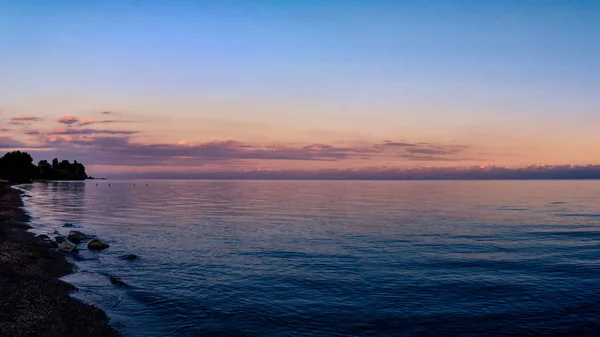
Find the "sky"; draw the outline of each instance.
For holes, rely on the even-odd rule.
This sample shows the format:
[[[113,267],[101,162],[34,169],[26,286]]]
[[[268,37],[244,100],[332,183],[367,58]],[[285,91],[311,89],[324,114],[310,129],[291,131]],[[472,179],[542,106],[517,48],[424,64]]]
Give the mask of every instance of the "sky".
[[[83,161],[91,174],[102,176],[179,176],[192,173],[277,172],[288,178],[314,172],[373,172],[441,168],[506,167],[512,169],[548,165],[600,165],[600,0],[452,0],[436,1],[414,0],[287,0],[95,0],[0,0],[0,151],[27,150],[36,160],[57,158]]]

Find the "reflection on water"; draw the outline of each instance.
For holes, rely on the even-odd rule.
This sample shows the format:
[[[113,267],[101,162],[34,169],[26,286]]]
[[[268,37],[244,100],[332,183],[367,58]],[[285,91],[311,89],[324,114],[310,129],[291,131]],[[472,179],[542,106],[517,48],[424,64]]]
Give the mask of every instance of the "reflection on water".
[[[96,235],[111,245],[109,250],[97,253],[82,250],[77,260],[78,272],[65,278],[81,289],[77,296],[106,309],[114,325],[127,336],[204,335],[374,335],[500,333],[594,334],[599,332],[600,304],[600,181],[398,182],[182,181],[109,181],[40,183],[24,186],[33,197],[25,200],[37,231],[52,234],[69,232],[64,223],[73,223],[79,230]],[[125,281],[127,286],[111,285],[107,272]],[[125,261],[118,257],[131,253],[141,256],[137,261]]]

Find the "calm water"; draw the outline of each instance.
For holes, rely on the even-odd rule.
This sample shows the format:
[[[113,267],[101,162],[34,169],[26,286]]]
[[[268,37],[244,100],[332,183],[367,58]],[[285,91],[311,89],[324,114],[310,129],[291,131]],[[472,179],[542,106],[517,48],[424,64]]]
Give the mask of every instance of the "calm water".
[[[247,335],[256,336],[307,335],[313,336],[380,335],[559,334],[600,334],[600,181],[396,182],[183,181],[90,181],[24,185],[31,196],[24,199],[38,232],[67,234],[64,223],[71,223],[81,231],[96,235],[111,245],[109,250],[93,254],[84,249],[75,257],[79,272],[65,278],[81,290],[75,295],[108,311],[112,324],[127,336]],[[126,286],[111,285],[107,273],[124,280]],[[118,256],[131,253],[141,256],[137,261],[123,261]]]

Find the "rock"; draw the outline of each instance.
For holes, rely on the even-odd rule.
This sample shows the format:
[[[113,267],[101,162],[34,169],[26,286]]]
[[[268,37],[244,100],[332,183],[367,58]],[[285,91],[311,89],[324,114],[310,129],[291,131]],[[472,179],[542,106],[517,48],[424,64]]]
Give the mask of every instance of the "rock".
[[[76,245],[69,241],[69,240],[65,240],[58,246],[59,250],[66,252],[72,252],[76,250]]]
[[[57,236],[56,235],[55,240],[58,244],[62,243],[65,239],[65,237],[63,236]]]
[[[61,227],[70,228],[74,227],[74,224],[70,223],[66,223]]]
[[[43,243],[45,247],[49,248],[53,248],[54,249],[59,248],[59,244],[57,242],[49,240],[45,240]]]
[[[81,242],[81,241],[89,239],[89,237],[83,233],[79,231],[70,231],[67,236],[67,239],[76,244],[82,243]]]
[[[121,259],[124,260],[134,260],[138,258],[138,256],[134,254],[131,254],[127,255],[121,256]]]
[[[126,283],[122,281],[118,278],[107,273],[108,274],[106,274],[112,284],[122,286],[126,284]]]
[[[110,247],[110,246],[100,241],[101,240],[94,239],[88,243],[88,249],[93,250],[102,250]]]
[[[41,239],[46,240],[50,239],[48,235],[42,234],[38,235],[37,237]]]

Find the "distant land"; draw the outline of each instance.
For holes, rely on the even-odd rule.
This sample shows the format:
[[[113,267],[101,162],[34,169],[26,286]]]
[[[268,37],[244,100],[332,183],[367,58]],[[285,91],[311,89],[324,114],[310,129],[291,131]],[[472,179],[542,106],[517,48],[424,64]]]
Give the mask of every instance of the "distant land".
[[[501,166],[487,165],[468,167],[451,167],[389,168],[381,168],[313,170],[257,170],[235,171],[175,172],[143,172],[114,174],[108,178],[140,179],[204,179],[227,180],[549,180],[600,179],[600,165],[534,165],[518,168],[509,168]],[[84,165],[75,161],[53,159],[51,162],[40,160],[37,165],[33,164],[33,158],[26,152],[14,151],[6,154],[0,158],[0,179],[16,182],[23,182],[35,180],[76,180],[95,179],[91,176],[88,176]]]
[[[115,175],[115,178],[166,179],[221,179],[244,180],[558,180],[581,179],[600,179],[600,165],[536,165],[520,168],[509,168],[498,166],[489,166],[485,165],[474,167],[430,167],[405,169],[399,168],[384,168],[341,170],[261,170],[239,171],[223,171],[188,173],[174,172],[155,172]]]

